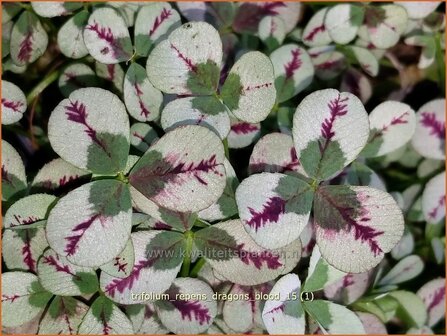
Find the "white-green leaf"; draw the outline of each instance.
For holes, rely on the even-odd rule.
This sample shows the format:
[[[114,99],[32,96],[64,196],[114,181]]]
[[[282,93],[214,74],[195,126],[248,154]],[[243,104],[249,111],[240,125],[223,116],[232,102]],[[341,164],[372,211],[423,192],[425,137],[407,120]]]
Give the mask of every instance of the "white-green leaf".
[[[446,215],[446,211],[445,198],[446,198],[445,185],[446,174],[444,172],[439,174],[434,177],[427,183],[422,196],[422,208],[424,216],[427,222],[435,224],[441,224]]]
[[[14,230],[5,230],[2,237],[2,243],[3,259],[8,269],[21,270],[36,272],[38,259],[48,245],[45,235],[45,230],[42,228],[32,228],[34,229]]]
[[[2,274],[2,294],[1,298],[2,304],[2,323],[3,327],[17,327],[31,320],[42,312],[52,295],[44,290],[39,283],[36,275],[24,272],[7,272]]]
[[[372,84],[368,77],[362,72],[352,67],[347,69],[346,69],[342,76],[342,81],[340,85],[340,91],[349,92],[353,94],[359,98],[364,104],[371,98],[373,89]]]
[[[155,305],[158,315],[163,324],[172,332],[179,334],[198,334],[204,332],[212,323],[217,314],[217,302],[212,299],[214,292],[206,283],[200,280],[191,278],[179,278],[174,281],[170,289],[166,292],[169,296],[169,300],[157,301]],[[194,297],[187,297],[192,295]]]
[[[421,258],[417,255],[411,255],[404,258],[397,263],[378,283],[379,286],[393,285],[401,283],[412,279],[416,277],[423,271],[424,267],[424,263]]]
[[[215,224],[207,228],[196,232],[194,236],[194,244],[201,254],[210,264],[217,273],[232,282],[242,285],[257,285],[274,279],[279,275],[292,270],[296,265],[300,258],[301,244],[299,240],[296,240],[282,249],[274,250],[267,250],[262,248],[253,241],[244,228],[240,220],[231,220],[226,222]]]
[[[334,78],[338,76],[347,66],[347,62],[344,54],[336,50],[335,50],[334,46],[324,46],[322,47],[315,47],[308,50],[308,52],[311,57],[315,70],[315,75],[323,80],[329,80]]]
[[[349,93],[341,93],[334,89],[326,89],[314,92],[301,101],[296,110],[293,121],[293,137],[298,157],[307,175],[322,180],[327,179],[353,161],[365,146],[369,133],[369,126],[367,114],[361,101],[355,96]]]
[[[367,186],[384,191],[388,191],[383,180],[379,175],[366,165],[358,161],[355,161],[346,168],[341,172],[337,178],[340,178],[340,182],[338,184],[352,185],[357,186]]]
[[[276,97],[276,90],[274,84],[274,72],[272,63],[268,57],[260,52],[255,51],[245,53],[233,66],[226,79],[221,91],[221,97],[224,103],[229,109],[238,119],[251,123],[256,123],[265,119],[268,115],[273,107]]]
[[[148,56],[151,49],[157,44],[164,39],[175,29],[181,25],[180,17],[177,11],[171,7],[170,3],[154,2],[142,7],[138,12],[135,23],[135,47],[138,54],[142,56]]]
[[[322,254],[328,263],[345,272],[351,272],[358,273],[366,271],[377,265],[383,258],[385,253],[389,252],[398,242],[402,236],[404,228],[404,219],[400,209],[392,197],[385,192],[368,187],[346,186],[320,186],[315,194],[314,209],[316,236],[316,240]]]
[[[356,273],[349,273],[344,276],[340,279],[328,285],[324,289],[324,293],[325,297],[333,301],[344,304],[344,305],[348,305],[356,301],[363,296],[370,286],[371,273],[372,272]]]
[[[127,305],[125,308],[126,314],[132,322],[134,330],[136,334],[166,334],[169,332],[162,324],[155,311],[154,304],[145,302],[145,304]]]
[[[24,164],[18,152],[9,143],[2,139],[2,164],[1,168],[2,172],[2,200],[6,201],[18,193],[22,192],[27,186],[27,181]]]
[[[99,180],[84,185],[70,192],[60,199],[49,215],[46,228],[48,241],[51,247],[59,254],[66,257],[71,262],[79,266],[96,267],[110,261],[123,250],[130,235],[131,225],[131,202],[128,186],[116,180]],[[100,241],[108,242],[106,244],[99,246]]]
[[[303,291],[308,292],[313,292],[322,289],[327,286],[333,283],[342,277],[346,276],[346,273],[339,270],[330,265],[323,259],[319,250],[318,246],[315,246],[311,255],[309,268],[307,277],[305,283],[303,287]]]
[[[57,41],[61,52],[66,56],[70,58],[77,59],[81,58],[88,55],[88,50],[84,42],[83,31],[88,21],[89,13],[86,11],[81,11],[75,15],[65,22],[59,30],[57,36]]]
[[[367,28],[369,39],[376,48],[385,49],[392,47],[399,41],[401,34],[403,34],[407,26],[408,16],[405,9],[397,4],[388,4],[390,5],[376,6],[369,6],[365,13],[365,21]]]
[[[417,294],[423,301],[427,309],[428,317],[427,325],[431,327],[436,325],[441,319],[445,318],[445,278],[438,278],[428,282],[424,285],[418,290]]]
[[[146,67],[149,79],[156,88],[166,93],[173,93],[181,95],[190,94],[208,95],[214,93],[218,84],[222,59],[222,44],[217,30],[207,23],[203,22],[190,22],[181,26],[173,31],[166,40],[161,41],[152,51],[149,56]]]
[[[129,121],[124,105],[117,96],[108,91],[98,88],[86,88],[76,90],[70,94],[69,98],[61,101],[51,114],[48,125],[48,136],[53,149],[65,160],[79,168],[86,169],[98,174],[112,174],[123,170],[126,164],[129,148]]]
[[[99,62],[107,64],[114,64],[129,60],[132,56],[133,51],[132,44],[127,26],[122,17],[116,10],[109,7],[105,7],[95,9],[88,19],[88,23],[85,27],[83,36],[85,45],[91,55]]]
[[[389,293],[388,295],[395,299],[399,303],[399,307],[397,311],[397,317],[404,321],[408,327],[421,327],[426,324],[427,318],[427,309],[422,299],[414,293],[402,290]]]
[[[19,87],[12,83],[4,80],[1,80],[1,93],[2,97],[1,101],[2,111],[1,120],[2,124],[7,125],[12,124],[19,121],[22,117],[27,108],[27,104],[25,95]]]
[[[387,101],[380,104],[369,114],[370,134],[367,144],[361,154],[366,157],[372,157],[381,156],[392,152],[403,146],[410,141],[414,134],[416,126],[416,120],[415,113],[409,105],[395,101]]]
[[[38,262],[38,275],[41,285],[48,291],[56,295],[69,296],[75,296],[95,293],[98,289],[98,280],[94,269],[90,268],[77,266],[70,263],[66,258],[61,255],[59,255],[51,249],[47,249]]]
[[[286,36],[285,25],[284,21],[280,17],[276,16],[266,16],[259,22],[258,31],[258,35],[261,40],[265,43],[270,50],[275,49],[282,44]]]
[[[2,59],[9,55],[10,51],[10,44],[11,34],[14,22],[13,21],[9,21],[7,22],[2,24],[1,41],[1,55]],[[3,71],[5,72],[7,71],[7,67],[5,67],[5,63],[2,65],[4,66]],[[11,62],[10,59],[9,62]]]
[[[333,41],[339,44],[346,44],[350,42],[355,38],[360,25],[362,23],[364,14],[364,8],[356,4],[347,4],[339,4],[329,9],[326,14],[324,24],[329,34]]]
[[[121,278],[125,278],[129,276],[134,266],[135,260],[135,254],[133,245],[131,239],[129,239],[124,249],[110,262],[101,266],[100,269],[104,272],[111,276]]]
[[[81,63],[73,63],[66,67],[63,71],[59,78],[58,83],[61,92],[65,97],[69,97],[72,92],[78,89],[90,87],[97,87],[99,83],[98,77],[96,77],[95,73],[88,65]]]
[[[37,60],[46,50],[48,43],[48,36],[39,19],[32,11],[23,11],[19,18],[14,25],[11,34],[10,52],[12,61],[19,66],[24,66]]]
[[[161,125],[165,131],[169,131],[181,125],[197,125],[206,127],[213,131],[223,139],[227,136],[230,131],[230,119],[227,108],[216,98],[212,96],[206,97],[189,97],[176,99],[167,104],[162,113],[161,120]]]
[[[36,1],[31,3],[33,9],[40,17],[50,18],[59,16],[68,15],[73,11],[81,7],[82,7],[82,3],[78,2],[70,2],[48,1]]]
[[[356,314],[351,311],[344,306],[327,301],[319,300],[310,302],[304,302],[303,305],[305,310],[310,316],[316,320],[322,330],[323,333],[332,334],[366,334],[362,323]]]
[[[402,238],[395,247],[391,250],[391,254],[394,259],[399,260],[406,256],[411,254],[413,252],[415,245],[413,234],[408,229],[408,232],[404,232],[404,234]]]
[[[181,126],[167,133],[148,150],[132,169],[129,176],[130,184],[148,198],[160,206],[173,210],[183,212],[193,212],[201,210],[210,206],[222,195],[226,181],[224,165],[224,148],[218,136],[206,128],[198,126]],[[205,148],[201,147],[204,143],[208,144]]]
[[[222,220],[230,217],[238,213],[235,197],[235,191],[239,183],[238,179],[234,170],[229,160],[225,159],[224,161],[224,165],[226,173],[226,183],[224,191],[222,195],[216,202],[216,203],[205,209],[200,211],[198,214],[200,218],[209,221],[213,221]]]
[[[130,144],[143,153],[146,152],[149,147],[158,139],[158,135],[154,129],[150,125],[146,123],[136,123],[131,126],[130,131]]]
[[[262,316],[267,331],[271,334],[304,334],[306,322],[305,321],[305,314],[300,300],[301,289],[300,291],[301,284],[300,280],[296,274],[288,274],[277,281],[270,293],[276,299],[271,299],[267,300],[263,309]]]
[[[103,335],[114,334],[120,335],[121,334],[134,334],[132,324],[126,315],[109,299],[101,295],[95,300],[80,324],[78,331],[79,334],[99,334]]]
[[[132,270],[129,276],[124,278],[113,277],[105,272],[101,273],[100,282],[101,288],[105,295],[114,301],[123,304],[132,304],[141,303],[147,300],[140,293],[161,294],[169,288],[177,275],[182,263],[184,248],[185,250],[183,235],[177,232],[155,231],[143,231],[134,233],[131,237],[135,255],[135,262]]]
[[[95,69],[97,76],[111,82],[115,90],[120,93],[123,93],[124,87],[124,79],[125,75],[122,67],[118,64],[107,64],[96,62]]]
[[[445,99],[435,99],[423,105],[416,113],[417,119],[416,130],[412,140],[412,144],[415,150],[421,155],[425,157],[440,160],[445,160]]]
[[[1,6],[2,12],[2,24],[9,22],[22,10],[22,8],[18,3],[14,2],[6,2]]]
[[[124,100],[128,111],[131,116],[137,120],[142,122],[151,121],[157,119],[159,115],[162,102],[163,102],[163,96],[161,92],[155,88],[152,85],[147,77],[146,70],[140,65],[136,63],[132,63],[128,69],[124,81]]]
[[[397,2],[399,5],[405,8],[409,18],[412,19],[421,19],[426,17],[431,13],[436,10],[436,8],[443,2],[439,1],[429,1],[423,2],[409,1],[403,2],[405,1],[401,2]]]
[[[277,93],[277,102],[283,102],[293,97],[311,84],[314,74],[314,68],[311,59],[305,49],[295,44],[288,44],[282,46],[274,51],[270,56],[271,61],[273,65],[275,77],[275,85]]]
[[[253,239],[256,243],[265,248],[271,249],[283,247],[287,245],[298,238],[308,221],[312,204],[313,194],[310,185],[298,178],[280,173],[263,173],[250,176],[241,182],[236,192],[236,200],[239,211],[239,215],[247,232]]]
[[[32,188],[50,190],[55,190],[66,186],[80,179],[87,178],[90,174],[88,171],[78,168],[67,162],[62,159],[58,158],[53,160],[46,164],[39,170],[32,183]]]
[[[51,303],[46,314],[40,322],[38,334],[76,334],[83,317],[87,312],[89,308],[87,305],[80,301],[70,297],[55,297]]]
[[[311,47],[320,46],[324,46],[330,44],[332,40],[326,28],[324,21],[326,15],[329,8],[325,7],[316,12],[308,22],[304,28],[302,35],[302,39],[304,44]]]
[[[360,47],[356,46],[350,46],[349,48],[352,52],[360,66],[367,74],[373,77],[377,76],[377,75],[379,71],[379,63],[377,59],[372,52],[365,48]]]
[[[292,137],[286,134],[274,132],[266,135],[259,140],[255,145],[249,160],[249,173],[252,174],[263,172],[281,173],[288,172],[298,172],[304,175],[305,174],[296,155],[296,152],[293,143]]]
[[[55,203],[56,197],[52,195],[42,194],[34,194],[24,197],[16,202],[7,210],[3,220],[3,224],[5,228],[13,228],[19,226],[27,226],[46,219],[50,207]]]
[[[387,330],[386,327],[382,321],[375,315],[371,313],[360,312],[356,312],[356,314],[359,318],[362,323],[365,330],[366,334],[387,334]]]
[[[256,140],[260,135],[261,131],[261,127],[260,123],[250,123],[243,121],[238,120],[235,118],[230,118],[231,125],[230,130],[227,137],[228,143],[229,148],[242,148],[248,146]]]

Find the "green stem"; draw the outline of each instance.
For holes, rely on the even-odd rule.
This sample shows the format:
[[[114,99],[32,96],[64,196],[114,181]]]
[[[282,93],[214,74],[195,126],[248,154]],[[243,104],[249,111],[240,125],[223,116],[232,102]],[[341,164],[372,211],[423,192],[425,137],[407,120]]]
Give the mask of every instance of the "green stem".
[[[193,232],[191,231],[187,231],[183,234],[185,234],[185,251],[183,263],[181,269],[180,276],[183,277],[188,277],[189,275],[191,263],[191,256],[193,244]]]
[[[200,258],[197,262],[192,269],[190,273],[190,277],[197,277],[197,276],[199,272],[202,268],[206,262],[207,261],[203,258]]]
[[[445,91],[445,65],[444,54],[441,47],[441,34],[438,33],[435,38],[436,48],[435,56],[436,60],[437,69],[439,77],[439,83],[442,93],[446,92]]]
[[[39,95],[52,83],[58,79],[60,73],[57,69],[56,71],[54,71],[48,75],[31,90],[26,99],[27,99],[27,104],[30,105],[35,98]]]
[[[225,153],[225,157],[228,159],[230,158],[229,153],[228,140],[226,137],[223,141],[224,149]]]

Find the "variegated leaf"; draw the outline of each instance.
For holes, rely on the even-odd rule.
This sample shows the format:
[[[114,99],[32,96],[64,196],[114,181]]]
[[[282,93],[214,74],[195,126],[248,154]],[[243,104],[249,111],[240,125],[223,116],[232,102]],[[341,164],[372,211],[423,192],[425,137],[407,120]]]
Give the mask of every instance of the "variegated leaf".
[[[365,48],[360,47],[356,46],[350,46],[349,49],[353,54],[362,69],[369,75],[373,77],[377,76],[377,75],[379,71],[379,63],[377,59],[372,52]]]
[[[275,49],[282,44],[286,36],[285,25],[284,21],[280,17],[276,16],[266,16],[259,22],[258,31],[258,35],[261,40],[265,43],[270,50],[274,50]]]
[[[335,179],[337,181],[338,178],[340,178],[337,184],[341,184],[359,186],[367,186],[384,191],[387,191],[386,185],[381,177],[375,172],[370,168],[364,164],[358,161],[354,161],[354,162],[342,171]]]
[[[426,17],[431,13],[436,10],[436,9],[442,1],[429,1],[425,2],[401,1],[403,2],[398,2],[399,5],[405,8],[409,18],[412,19],[421,19]]]
[[[58,158],[53,160],[46,164],[39,170],[32,183],[32,188],[48,190],[56,190],[65,187],[74,183],[79,180],[84,179],[91,175],[88,171],[78,168],[67,162],[62,159]]]
[[[46,228],[48,241],[51,247],[61,256],[66,256],[69,261],[79,266],[96,267],[110,261],[123,250],[130,235],[131,225],[131,201],[128,186],[116,180],[100,180],[86,184],[70,192],[60,199],[49,215]],[[107,241],[107,244],[99,246],[97,241]]]
[[[10,45],[11,33],[13,26],[14,22],[13,21],[9,21],[7,22],[2,24],[1,39],[1,55],[2,59],[9,55],[10,51]],[[3,71],[5,72],[7,71],[4,62],[3,67],[4,65]],[[9,60],[9,63],[11,63],[11,60]],[[3,5],[2,8],[4,7]]]
[[[22,8],[18,3],[14,2],[6,2],[8,3],[4,3],[1,7],[2,11],[2,24],[9,22],[22,10]]]
[[[181,126],[166,134],[151,147],[135,165],[129,175],[130,184],[148,198],[160,206],[173,210],[183,212],[194,212],[208,207],[216,201],[222,194],[226,183],[225,170],[223,165],[224,157],[224,150],[220,139],[211,131],[206,128],[198,126]],[[207,144],[206,148],[201,148],[203,143]]]
[[[181,25],[180,17],[177,11],[171,7],[170,3],[155,2],[143,6],[138,12],[135,23],[135,44],[136,52],[140,55],[146,57],[148,56],[151,49],[157,44],[164,39],[175,29]]]
[[[366,334],[387,334],[387,330],[386,327],[382,321],[375,315],[371,313],[360,312],[356,312],[356,314],[359,318],[362,323],[365,330]]]
[[[339,44],[346,44],[352,41],[356,37],[359,27],[363,21],[364,15],[364,7],[357,4],[352,4],[346,3],[344,4],[339,4],[329,9],[326,14],[325,18],[324,25],[333,41]]]
[[[5,230],[2,237],[3,259],[7,268],[9,269],[30,271],[35,273],[37,269],[37,262],[39,257],[48,245],[45,235],[45,230],[42,228],[32,228],[34,229],[14,230]]]
[[[445,184],[446,176],[444,171],[443,173],[439,174],[434,177],[427,183],[422,196],[422,208],[424,216],[427,222],[435,224],[439,224],[443,222],[446,214],[446,207],[445,203],[446,199]]]
[[[126,24],[122,17],[115,9],[108,7],[104,7],[95,9],[88,19],[88,23],[85,27],[83,35],[85,45],[91,55],[99,62],[107,64],[114,64],[129,60],[132,56],[132,44]]]
[[[24,272],[7,272],[2,274],[2,293],[1,297],[2,307],[2,327],[17,327],[31,320],[44,310],[45,306],[52,296],[52,295],[44,290],[39,283],[36,275]]]
[[[62,94],[66,97],[69,97],[72,92],[78,89],[90,87],[95,87],[99,86],[99,82],[98,78],[95,73],[88,65],[81,63],[73,63],[66,67],[63,72],[59,77],[58,84]]]
[[[133,245],[131,239],[129,239],[126,245],[122,251],[110,262],[101,266],[100,269],[104,272],[111,276],[121,278],[125,278],[130,275],[135,263],[135,254]]]
[[[48,1],[37,1],[30,3],[33,9],[39,16],[49,18],[60,16],[69,15],[73,11],[82,7],[82,3],[78,2],[70,2]]]
[[[268,57],[260,52],[256,51],[252,51],[245,54],[233,65],[222,87],[221,96],[223,102],[238,119],[251,123],[256,123],[265,119],[270,112],[274,105],[276,97],[276,90],[274,86],[274,73],[272,63]]]
[[[319,250],[318,246],[315,246],[311,255],[308,273],[305,283],[303,287],[303,291],[308,292],[312,292],[317,291],[333,283],[343,277],[347,275],[347,274],[337,269],[330,265],[323,259]]]
[[[342,81],[340,85],[340,90],[344,92],[349,92],[353,94],[359,98],[364,104],[370,99],[372,95],[372,91],[373,91],[371,82],[365,74],[355,68],[351,67],[351,68],[346,69],[342,76]]]
[[[158,138],[158,134],[149,124],[145,123],[136,123],[131,126],[130,131],[130,144],[140,151],[144,153]]]
[[[265,327],[270,334],[304,334],[306,322],[305,321],[305,313],[301,304],[300,298],[301,290],[301,282],[296,274],[288,274],[277,281],[269,294],[270,295],[276,298],[267,300],[263,308],[262,317]]]
[[[345,272],[351,272],[358,273],[366,271],[377,265],[383,258],[385,253],[389,252],[398,242],[402,237],[404,226],[404,220],[400,209],[392,197],[387,193],[368,187],[344,186],[321,186],[316,190],[314,205],[314,211],[316,227],[316,239],[322,255],[328,263]]]
[[[123,93],[124,89],[124,79],[125,75],[122,67],[118,64],[107,64],[96,62],[95,66],[95,70],[98,77],[105,79],[107,81],[111,82],[113,89],[119,93]]]
[[[243,121],[238,120],[234,118],[230,118],[231,125],[230,130],[227,137],[228,143],[229,148],[242,148],[248,146],[256,140],[259,136],[261,132],[261,127],[260,123],[250,123]]]
[[[182,234],[177,232],[155,231],[142,231],[131,234],[131,237],[135,255],[135,262],[129,276],[124,278],[114,277],[103,272],[100,278],[100,286],[105,295],[114,301],[123,304],[132,304],[141,303],[147,300],[143,296],[138,294],[144,293],[161,294],[169,288],[177,275],[182,263],[184,250],[184,238]]]
[[[278,173],[263,173],[250,176],[241,182],[236,192],[236,200],[239,210],[239,214],[245,229],[255,242],[261,246],[268,249],[279,248],[287,245],[298,238],[308,221],[313,199],[313,192],[310,185],[298,178],[291,176]]]
[[[327,179],[353,161],[361,151],[366,144],[369,132],[368,118],[362,103],[357,97],[349,93],[341,93],[333,89],[326,89],[312,93],[302,100],[296,110],[293,121],[293,137],[298,157],[305,172],[310,176],[320,180]]]
[[[325,46],[323,47],[315,47],[308,50],[308,52],[311,57],[315,70],[315,75],[323,80],[329,80],[334,78],[338,76],[347,66],[347,62],[345,56],[340,52],[335,50],[334,46]]]
[[[405,9],[397,4],[388,4],[390,5],[376,6],[368,6],[365,12],[365,22],[370,40],[376,48],[385,49],[392,47],[397,43],[401,35],[405,30],[407,26],[408,16]]]
[[[294,268],[300,257],[301,245],[299,239],[293,242],[282,249],[276,250],[267,250],[260,247],[255,243],[244,229],[241,220],[231,220],[226,222],[215,224],[207,228],[196,232],[194,236],[194,244],[203,256],[218,273],[230,281],[242,285],[256,285],[272,280],[287,270],[287,272]]]
[[[365,334],[365,330],[362,323],[356,314],[345,307],[341,305],[333,303],[329,301],[320,300],[316,300],[311,302],[303,302],[304,309],[318,324],[322,330],[322,333],[327,334]]]
[[[397,291],[389,292],[388,296],[396,300],[398,303],[400,309],[397,310],[397,317],[402,320],[405,321],[407,326],[412,327],[421,327],[425,325],[428,316],[426,307],[423,300],[417,295],[408,291],[401,290]],[[445,293],[445,289],[443,289],[443,293]]]
[[[224,191],[222,195],[216,202],[216,203],[205,209],[200,211],[197,215],[201,218],[208,221],[213,221],[222,220],[230,217],[238,213],[235,197],[235,191],[239,183],[238,179],[234,170],[229,161],[226,158],[224,161],[224,165],[226,173],[226,183]]]
[[[135,188],[130,188],[133,205],[137,210],[150,216],[151,220],[145,224],[154,229],[161,230],[174,230],[184,232],[188,230],[193,226],[197,216],[195,213],[179,212],[160,207],[153,202],[149,200]]]
[[[78,334],[99,334],[103,335],[114,334],[133,334],[134,332],[132,324],[125,314],[109,299],[101,295],[95,300],[85,316],[83,318],[78,330]]]
[[[310,256],[315,246],[315,231],[312,218],[310,218],[308,222],[304,227],[303,230],[300,235],[300,240],[302,244],[302,257],[305,258]]]
[[[412,144],[415,150],[421,155],[425,157],[440,160],[445,160],[445,99],[435,99],[423,105],[416,113],[417,119],[416,130],[412,140]]]
[[[155,306],[151,303],[144,304],[126,305],[125,310],[127,316],[128,316],[133,325],[134,330],[136,334],[166,334],[169,332],[162,324],[155,311]]]
[[[18,152],[9,143],[2,139],[2,163],[1,167],[2,183],[2,200],[6,201],[12,197],[24,191],[27,187],[27,181],[24,164]]]
[[[118,13],[120,14],[124,21],[127,27],[133,27],[135,23],[135,17],[137,12],[140,8],[142,5],[137,2],[133,2],[129,1],[130,2],[122,1],[108,1],[107,4],[111,7],[115,8]]]
[[[48,136],[53,149],[65,160],[80,168],[88,170],[98,174],[112,174],[124,170],[129,150],[129,122],[124,105],[117,96],[108,91],[98,88],[86,88],[76,90],[70,94],[69,98],[61,101],[51,114],[48,125]]]
[[[436,325],[441,319],[445,318],[445,278],[438,278],[428,282],[424,285],[418,290],[417,294],[423,301],[426,307],[428,315],[428,320],[427,324],[431,327]]]
[[[47,249],[38,262],[38,273],[39,281],[46,290],[56,295],[69,296],[84,295],[94,293],[98,290],[98,280],[94,269],[90,268],[77,266],[70,263],[66,258],[50,249]]]
[[[423,271],[424,267],[424,263],[421,258],[417,255],[411,255],[404,258],[397,263],[378,283],[379,286],[385,286],[399,284],[406,281],[410,280],[416,277]]]
[[[344,276],[340,279],[328,285],[324,289],[324,293],[325,297],[333,301],[346,305],[348,305],[356,301],[365,294],[369,287],[371,283],[371,272],[366,272],[362,273],[349,273]]]
[[[35,62],[45,51],[48,44],[48,36],[39,19],[32,11],[23,11],[19,18],[14,25],[11,34],[10,52],[12,61],[18,66],[22,66]]]
[[[38,334],[77,334],[77,330],[84,316],[87,312],[89,308],[87,305],[80,301],[70,297],[58,297],[60,296],[54,298],[49,307],[48,310],[43,318],[40,322]]]
[[[302,35],[302,40],[304,44],[310,47],[321,46],[325,46],[331,43],[332,40],[326,28],[324,21],[326,15],[329,8],[325,7],[316,12],[308,22],[304,28]]]
[[[153,87],[148,78],[145,69],[140,65],[136,63],[132,63],[128,69],[124,81],[124,101],[130,115],[137,120],[143,122],[151,121],[157,119],[159,115],[161,106],[164,97],[160,91]]]
[[[48,212],[54,204],[56,200],[56,197],[52,195],[42,194],[34,194],[24,197],[16,202],[7,210],[3,220],[3,224],[5,228],[14,228],[14,227],[31,225],[42,220],[46,219]]]
[[[89,11],[81,11],[75,15],[65,22],[59,30],[57,36],[57,40],[61,53],[70,58],[77,59],[87,56],[89,52],[84,42],[83,31],[88,21],[89,15]]]
[[[413,251],[415,246],[415,242],[413,234],[407,229],[401,239],[398,243],[391,251],[391,255],[394,259],[399,260],[406,256],[411,254]]]
[[[174,281],[169,289],[166,293],[169,297],[169,300],[161,300],[156,302],[155,306],[159,317],[163,324],[172,332],[179,334],[197,334],[205,331],[212,323],[217,314],[217,302],[212,300],[213,292],[211,288],[204,282],[200,280],[191,278],[179,278]]]
[[[149,79],[156,88],[166,93],[173,93],[181,95],[193,94],[206,95],[214,93],[218,84],[222,59],[222,43],[218,33],[210,24],[203,22],[189,22],[176,29],[169,35],[167,39],[160,42],[152,51],[148,58],[146,67]]]
[[[1,80],[1,103],[2,109],[1,120],[2,124],[7,125],[12,124],[17,122],[21,119],[27,108],[27,104],[25,95],[19,87],[12,83],[4,80]]]
[[[387,101],[377,106],[369,115],[370,135],[367,144],[361,154],[366,157],[372,157],[381,156],[392,152],[403,146],[410,141],[414,134],[416,125],[416,120],[415,113],[409,105],[395,101]]]
[[[292,172],[298,172],[305,175],[303,170],[297,157],[293,142],[292,137],[283,133],[270,133],[261,138],[255,145],[249,160],[249,173],[252,174],[263,172],[281,173]]]
[[[311,59],[305,49],[295,44],[288,44],[282,46],[274,51],[270,56],[273,65],[275,77],[275,85],[277,93],[277,102],[283,102],[293,97],[311,84],[314,74],[314,68]]]
[[[162,113],[161,120],[161,125],[165,131],[169,131],[179,126],[186,125],[197,125],[209,128],[223,139],[226,138],[230,130],[230,118],[226,106],[220,102],[220,100],[213,96],[203,97],[187,97],[174,100],[167,104]]]

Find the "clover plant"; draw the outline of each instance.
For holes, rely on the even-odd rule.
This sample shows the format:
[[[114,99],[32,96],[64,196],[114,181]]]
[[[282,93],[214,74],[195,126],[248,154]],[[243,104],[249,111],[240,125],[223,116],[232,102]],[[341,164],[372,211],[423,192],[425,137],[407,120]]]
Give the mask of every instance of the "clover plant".
[[[350,3],[288,2],[33,2],[2,2],[2,81],[1,85],[2,139],[2,331],[7,334],[241,334],[366,334],[445,333],[445,13],[440,2]]]

